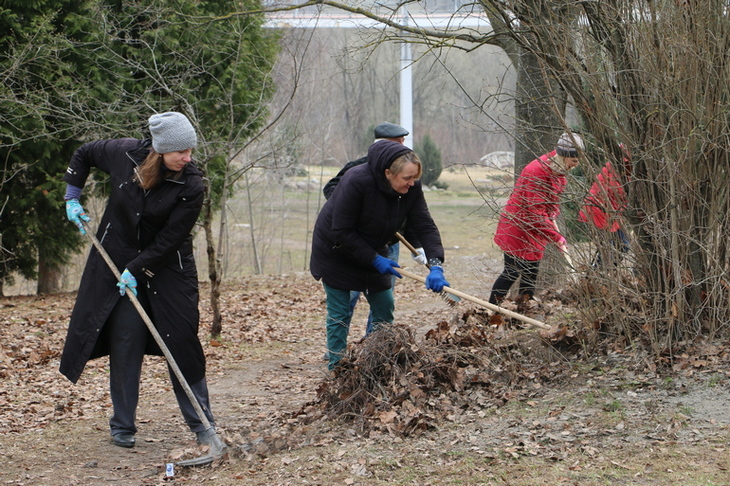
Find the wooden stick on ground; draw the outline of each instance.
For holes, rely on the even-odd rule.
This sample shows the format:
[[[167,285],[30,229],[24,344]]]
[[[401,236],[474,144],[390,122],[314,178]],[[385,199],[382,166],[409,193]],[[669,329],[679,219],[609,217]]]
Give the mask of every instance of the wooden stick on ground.
[[[503,308],[446,286],[444,286],[443,291],[444,292],[454,295],[477,304],[495,312],[498,312],[509,317],[512,317],[532,326],[542,329],[550,329],[550,326],[542,322]],[[424,283],[425,283],[426,278],[421,276],[403,268],[397,268],[397,270],[400,274]]]

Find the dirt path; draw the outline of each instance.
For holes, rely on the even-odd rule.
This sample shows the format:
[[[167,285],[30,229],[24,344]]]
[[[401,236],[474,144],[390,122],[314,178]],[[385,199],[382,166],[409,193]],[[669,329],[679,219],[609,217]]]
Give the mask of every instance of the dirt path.
[[[14,315],[6,315],[9,323],[23,325],[3,336],[4,349],[13,349],[13,341],[27,342],[30,346],[26,352],[9,352],[2,355],[4,381],[0,393],[4,432],[0,452],[4,466],[0,472],[1,484],[42,484],[46,485],[109,484],[131,485],[153,483],[163,476],[165,462],[195,448],[192,436],[182,422],[169,386],[165,367],[160,358],[150,357],[145,361],[138,413],[138,445],[132,450],[119,449],[109,442],[107,419],[110,409],[106,378],[106,359],[91,362],[77,386],[70,384],[57,373],[58,358],[74,296],[69,293],[44,298],[22,297],[8,298],[2,306]],[[321,324],[323,313],[321,289],[306,275],[298,275],[295,280],[303,287],[283,309],[279,303],[286,298],[286,278],[261,278],[252,289],[230,288],[227,294],[230,313],[225,320],[231,340],[220,346],[208,345],[210,389],[215,413],[223,434],[233,444],[242,443],[254,431],[278,428],[287,416],[316,398],[317,385],[328,375],[323,357],[324,334]],[[448,315],[450,309],[442,301],[422,292],[417,283],[404,281],[398,288],[403,293],[412,292],[420,297],[414,302],[404,295],[399,315],[407,321],[427,323],[437,314]],[[363,335],[367,306],[364,302],[357,308],[351,336]],[[31,356],[40,349],[48,349],[48,360]],[[273,293],[282,299],[265,299]]]

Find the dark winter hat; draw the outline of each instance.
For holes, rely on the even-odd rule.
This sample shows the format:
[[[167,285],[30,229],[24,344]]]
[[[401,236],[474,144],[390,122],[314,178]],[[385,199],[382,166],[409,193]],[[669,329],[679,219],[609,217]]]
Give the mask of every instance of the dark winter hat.
[[[152,137],[152,146],[156,152],[162,154],[172,152],[181,151],[193,148],[197,146],[197,136],[194,128],[186,116],[177,112],[167,112],[153,115],[149,119],[149,126]]]
[[[389,122],[385,122],[378,125],[374,128],[374,134],[376,139],[389,138],[398,138],[407,136],[409,133],[406,129],[398,125]]]
[[[578,157],[578,151],[584,151],[584,144],[582,139],[579,134],[565,132],[560,137],[556,145],[556,154],[565,157],[574,158]]]
[[[400,143],[388,140],[384,140],[379,142],[371,144],[368,150],[368,163],[375,173],[382,175],[384,170],[389,168],[396,159],[402,155],[414,151]]]

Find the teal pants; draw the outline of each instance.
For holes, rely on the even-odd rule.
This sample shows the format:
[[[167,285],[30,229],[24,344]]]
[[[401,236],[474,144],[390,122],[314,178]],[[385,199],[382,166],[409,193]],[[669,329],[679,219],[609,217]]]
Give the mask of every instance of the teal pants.
[[[352,316],[350,304],[350,290],[335,289],[322,282],[326,293],[327,314],[326,321],[327,345],[329,356],[328,369],[333,370],[346,351],[348,334]],[[393,322],[394,316],[394,303],[393,288],[377,292],[364,292],[372,313],[373,331],[377,331],[383,323],[389,324]]]

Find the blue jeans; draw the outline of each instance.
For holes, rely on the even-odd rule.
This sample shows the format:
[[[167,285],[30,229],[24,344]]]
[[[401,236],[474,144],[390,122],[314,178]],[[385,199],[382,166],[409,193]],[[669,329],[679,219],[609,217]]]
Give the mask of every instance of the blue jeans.
[[[399,255],[399,243],[397,242],[388,247],[388,258],[398,263]],[[350,291],[350,314],[352,315],[361,295],[361,291]],[[371,334],[373,328],[372,324],[373,320],[372,308],[368,316],[365,335]],[[392,276],[392,287],[394,287],[397,279],[395,276]]]
[[[346,290],[335,289],[322,282],[326,293],[326,304],[327,308],[326,327],[328,355],[329,360],[328,369],[332,370],[344,355],[347,345],[347,339],[352,316],[350,304],[350,291]],[[373,325],[373,331],[377,331],[381,324],[392,324],[394,316],[394,305],[393,288],[377,292],[364,292],[371,310]]]

